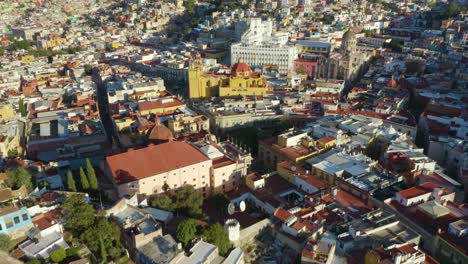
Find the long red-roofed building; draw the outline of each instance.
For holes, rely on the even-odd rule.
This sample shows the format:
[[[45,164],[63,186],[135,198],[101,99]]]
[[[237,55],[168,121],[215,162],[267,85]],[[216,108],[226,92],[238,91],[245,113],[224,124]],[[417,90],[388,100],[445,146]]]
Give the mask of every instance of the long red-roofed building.
[[[430,199],[435,195],[439,196],[442,200],[446,195],[448,200],[453,200],[454,193],[448,190],[430,182],[427,182],[401,191],[400,191],[395,194],[395,200],[399,203],[404,206],[409,206],[417,204],[428,201]]]
[[[212,166],[212,160],[203,154],[193,146],[185,142],[173,141],[164,144],[154,145],[136,150],[132,150],[112,156],[106,158],[105,173],[113,182],[116,186],[119,196],[130,195],[136,193],[149,195],[163,192],[163,186],[167,185],[171,189],[175,189],[187,184],[192,185],[204,193],[209,191],[210,183],[210,170]]]

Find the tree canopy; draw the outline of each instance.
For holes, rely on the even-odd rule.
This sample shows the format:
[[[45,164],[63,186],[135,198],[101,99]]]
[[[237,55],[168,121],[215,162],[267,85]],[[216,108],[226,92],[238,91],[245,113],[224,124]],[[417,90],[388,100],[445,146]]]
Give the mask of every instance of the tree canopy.
[[[156,196],[150,200],[150,206],[164,210],[169,211],[174,211],[175,209],[175,205],[172,199],[169,195],[165,194],[161,194]]]
[[[86,172],[88,179],[90,188],[93,190],[97,190],[98,188],[98,183],[94,168],[91,163],[88,157],[86,160]]]
[[[7,155],[9,159],[14,159],[18,157],[19,155],[18,150],[16,149],[10,149],[9,151],[8,149]]]
[[[101,262],[103,263],[107,263],[107,254],[103,239],[102,240],[102,236],[99,237],[99,238],[101,254]]]
[[[83,168],[80,167],[79,173],[80,177],[81,186],[82,190],[88,190],[90,187],[88,179],[83,169]]]
[[[14,242],[9,236],[4,234],[0,234],[0,250],[7,251],[7,252],[13,247],[15,243]]]
[[[192,185],[184,185],[175,192],[175,198],[177,210],[189,216],[194,217],[199,217],[201,214],[201,207],[203,202],[203,198],[199,192],[195,190]]]
[[[225,255],[228,253],[232,246],[229,240],[228,234],[225,231],[222,225],[221,225],[217,223],[212,225],[211,225],[206,229],[203,232],[202,236],[205,238],[207,242],[211,243],[217,246],[219,251],[220,255]]]
[[[214,192],[209,196],[208,201],[213,207],[221,209],[227,208],[228,204],[229,204],[229,200],[226,195],[225,193],[218,192]]]
[[[25,117],[27,115],[27,111],[26,106],[23,99],[24,98],[20,98],[18,103],[19,111],[22,117]]]
[[[183,214],[188,216],[197,218],[201,216],[201,207],[203,203],[203,198],[199,192],[191,185],[185,185],[171,193],[155,195],[150,201],[150,205],[153,207],[169,211],[175,211]]]
[[[96,253],[101,252],[101,239],[106,250],[113,247],[119,247],[120,231],[119,227],[113,222],[108,221],[105,217],[101,217],[96,218],[94,226],[88,229],[82,233],[80,237],[86,244],[90,250]]]
[[[39,259],[35,258],[34,258],[30,259],[30,260],[25,263],[27,264],[42,264],[42,263]]]
[[[75,194],[70,196],[63,202],[62,207],[65,211],[67,218],[67,222],[66,227],[74,232],[75,235],[79,234],[88,228],[94,223],[95,219],[94,209],[92,205],[85,202],[85,198],[83,194]]]
[[[93,69],[92,65],[87,64],[84,66],[85,74],[87,75],[91,75],[92,73],[92,67]]]
[[[453,2],[449,3],[446,12],[445,10],[445,15],[448,17],[453,17],[457,15],[461,12],[466,10],[466,8],[460,7],[457,3]]]
[[[25,50],[29,50],[31,48],[31,44],[27,40],[23,40],[17,41],[19,40],[14,40],[10,45],[10,49],[14,51],[22,49]]]
[[[66,252],[64,248],[59,248],[51,252],[50,257],[50,258],[54,263],[58,263],[62,261],[66,258]]]
[[[73,179],[73,175],[71,171],[69,169],[67,172],[67,188],[69,191],[76,192],[77,190],[74,178]]]
[[[7,170],[6,173],[8,177],[6,180],[6,184],[10,187],[14,189],[18,189],[19,188],[24,184],[29,191],[33,190],[32,176],[30,172],[24,168],[20,166],[19,166],[15,168],[10,170]]]
[[[184,0],[184,3],[183,4],[185,8],[187,13],[191,14],[194,13],[196,4],[196,1],[194,0]]]
[[[188,219],[179,223],[176,230],[176,236],[178,240],[182,243],[185,248],[189,245],[189,242],[196,238],[197,234],[197,229],[195,221],[192,219]]]

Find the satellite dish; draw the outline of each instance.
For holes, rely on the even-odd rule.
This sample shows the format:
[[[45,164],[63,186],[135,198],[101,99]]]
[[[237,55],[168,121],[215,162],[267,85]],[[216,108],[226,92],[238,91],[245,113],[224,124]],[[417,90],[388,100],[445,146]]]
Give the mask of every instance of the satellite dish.
[[[235,212],[235,205],[233,203],[229,203],[228,208],[228,213],[229,215],[233,215]]]
[[[291,169],[291,171],[296,171],[296,167],[294,166],[292,166]]]
[[[244,212],[246,208],[246,203],[243,201],[241,201],[239,205],[239,208],[241,212]]]

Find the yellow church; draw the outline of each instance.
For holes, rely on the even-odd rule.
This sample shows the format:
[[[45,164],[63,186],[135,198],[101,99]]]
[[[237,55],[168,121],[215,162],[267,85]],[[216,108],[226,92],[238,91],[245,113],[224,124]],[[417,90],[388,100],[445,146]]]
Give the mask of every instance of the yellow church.
[[[237,63],[232,66],[230,74],[206,73],[202,72],[202,68],[200,55],[198,53],[195,58],[192,60],[189,71],[189,95],[190,99],[209,99],[213,97],[246,96],[265,96],[267,89],[267,84],[265,79],[258,74],[253,72],[247,64],[241,58]]]

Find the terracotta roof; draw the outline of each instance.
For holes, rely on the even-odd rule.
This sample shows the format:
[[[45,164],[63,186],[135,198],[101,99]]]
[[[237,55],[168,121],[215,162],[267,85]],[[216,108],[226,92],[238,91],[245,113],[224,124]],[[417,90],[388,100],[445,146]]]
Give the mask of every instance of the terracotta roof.
[[[406,199],[410,199],[424,194],[432,192],[434,188],[438,188],[440,187],[436,185],[429,182],[427,182],[398,192],[398,193],[401,197],[402,197]]]
[[[42,214],[41,214],[37,216],[32,219],[33,224],[40,230],[43,230],[57,223],[58,221],[57,217],[61,217],[61,212],[58,208]]]
[[[13,206],[6,206],[8,207],[4,207],[0,209],[0,216],[8,215],[8,214],[21,210],[20,208]]]
[[[168,100],[166,101],[167,98],[161,98],[161,99],[154,101],[149,102],[145,102],[139,103],[139,109],[140,111],[156,109],[171,107],[177,106],[181,106],[185,105],[184,103],[177,98],[171,98],[174,100]]]
[[[327,136],[323,137],[317,140],[319,142],[325,144],[335,140],[335,138]]]
[[[392,78],[393,79],[390,79],[387,83],[387,87],[389,87],[394,88],[398,86],[398,84],[396,80]]]
[[[208,158],[191,145],[185,142],[172,141],[167,143],[148,147],[136,150],[130,150],[126,152],[112,156],[107,157],[106,161],[117,184],[122,184],[142,179],[151,176],[183,167],[210,160]]]
[[[292,216],[294,214],[292,214],[286,210],[282,208],[277,208],[274,213],[275,216],[283,222],[285,222],[288,218]]]
[[[219,158],[217,158],[213,160],[213,169],[215,169],[227,166],[234,164],[235,164],[235,162],[225,156]]]
[[[0,202],[3,202],[13,199],[13,197],[12,192],[10,188],[5,188],[0,190]]]
[[[161,124],[156,124],[151,131],[151,132],[148,137],[150,140],[154,140],[163,141],[171,140],[174,138],[171,131],[165,126]]]
[[[251,73],[252,72],[250,67],[245,63],[241,62],[237,62],[239,63],[234,64],[231,71],[232,71],[232,74],[235,75],[239,72],[247,72]]]

